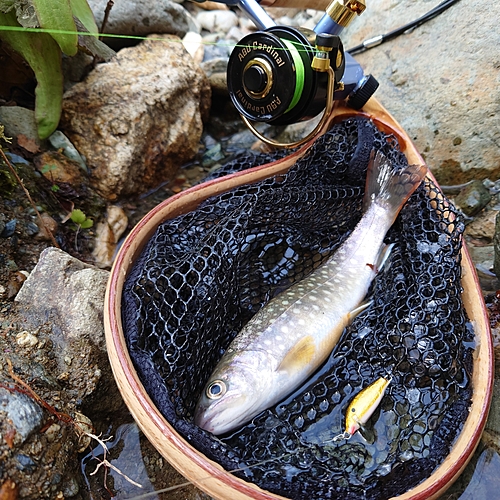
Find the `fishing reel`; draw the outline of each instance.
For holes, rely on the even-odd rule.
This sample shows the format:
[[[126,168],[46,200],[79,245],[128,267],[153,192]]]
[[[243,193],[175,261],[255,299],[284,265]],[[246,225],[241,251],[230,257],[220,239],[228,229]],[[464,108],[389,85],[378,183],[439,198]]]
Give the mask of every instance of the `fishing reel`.
[[[332,0],[325,10],[325,14],[313,30],[277,25],[256,0],[218,0],[229,5],[237,5],[256,25],[259,30],[246,36],[238,42],[230,56],[227,71],[227,82],[230,98],[246,124],[255,135],[268,144],[283,147],[295,147],[311,139],[322,128],[333,108],[335,101],[343,100],[352,108],[359,109],[365,104],[378,87],[378,82],[370,75],[365,75],[359,64],[344,49],[338,34],[366,9],[364,0]],[[262,135],[256,130],[254,123],[263,122],[273,125],[287,125],[317,117],[323,110],[323,115],[316,127],[302,140],[289,144],[278,143]],[[274,0],[273,5],[287,6],[295,0]]]
[[[341,80],[344,74],[345,60],[343,46],[338,36],[325,33],[320,34],[283,26],[274,26],[265,30],[247,35],[239,43],[230,56],[227,72],[227,83],[232,102],[241,115],[249,121],[266,122],[275,125],[287,125],[315,117],[326,107],[328,98],[333,96],[332,92],[342,89]],[[328,93],[329,82],[331,89]]]

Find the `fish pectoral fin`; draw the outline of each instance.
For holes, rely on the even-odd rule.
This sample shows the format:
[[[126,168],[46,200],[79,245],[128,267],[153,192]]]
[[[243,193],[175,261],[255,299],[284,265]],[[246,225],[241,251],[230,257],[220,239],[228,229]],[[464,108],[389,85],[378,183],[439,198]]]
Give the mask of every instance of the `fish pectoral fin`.
[[[372,301],[368,301],[360,304],[359,306],[347,313],[346,324],[349,324],[354,318],[360,314],[372,304]]]
[[[383,268],[387,261],[391,253],[393,248],[395,245],[395,243],[391,243],[383,246],[378,256],[378,258],[376,264],[376,271],[378,272]]]
[[[307,336],[303,338],[288,351],[285,355],[278,367],[277,370],[280,371],[292,372],[302,368],[311,362],[316,350],[316,346],[312,336]]]

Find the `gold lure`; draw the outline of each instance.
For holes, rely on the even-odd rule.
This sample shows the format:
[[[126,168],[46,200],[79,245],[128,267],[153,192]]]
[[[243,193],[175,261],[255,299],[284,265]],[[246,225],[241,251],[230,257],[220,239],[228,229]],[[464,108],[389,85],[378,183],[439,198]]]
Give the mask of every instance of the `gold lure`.
[[[333,438],[333,441],[344,439],[348,439],[362,426],[368,421],[380,403],[392,378],[381,377],[358,393],[352,401],[347,409],[346,418],[345,432]]]

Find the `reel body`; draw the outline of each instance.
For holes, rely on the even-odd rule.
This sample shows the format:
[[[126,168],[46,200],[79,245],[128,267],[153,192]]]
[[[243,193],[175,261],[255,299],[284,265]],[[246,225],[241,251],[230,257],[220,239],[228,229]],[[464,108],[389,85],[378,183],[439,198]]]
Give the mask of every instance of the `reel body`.
[[[312,62],[318,51],[313,42],[316,37],[315,32],[284,26],[275,26],[245,36],[234,49],[229,60],[227,74],[228,89],[233,103],[241,115],[252,121],[265,122],[275,125],[286,125],[315,117],[324,109],[328,90],[328,72],[313,69]],[[328,53],[329,63],[335,76],[335,87],[338,87],[344,73],[345,64],[344,51],[339,36],[325,34],[328,38],[329,49]]]

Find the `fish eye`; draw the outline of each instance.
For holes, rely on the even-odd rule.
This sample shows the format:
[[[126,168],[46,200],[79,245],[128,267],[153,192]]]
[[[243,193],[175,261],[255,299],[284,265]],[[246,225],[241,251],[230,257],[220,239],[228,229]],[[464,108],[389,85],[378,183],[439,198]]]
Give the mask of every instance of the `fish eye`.
[[[208,385],[206,389],[206,396],[210,399],[218,399],[222,397],[226,392],[227,388],[226,389],[226,384],[221,380],[215,380]]]

